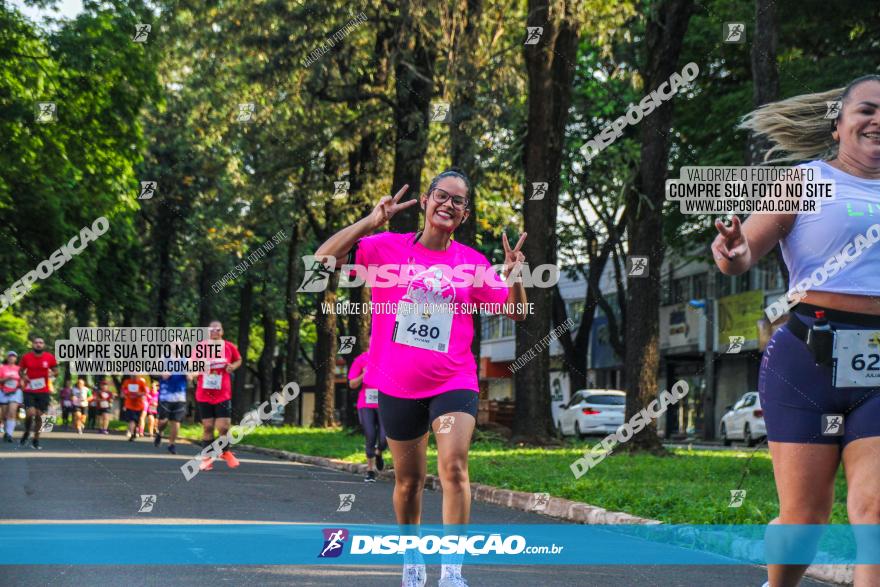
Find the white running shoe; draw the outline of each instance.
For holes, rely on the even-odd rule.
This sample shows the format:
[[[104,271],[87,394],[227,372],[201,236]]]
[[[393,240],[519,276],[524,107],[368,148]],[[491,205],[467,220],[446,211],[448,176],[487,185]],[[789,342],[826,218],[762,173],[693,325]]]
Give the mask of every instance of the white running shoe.
[[[404,564],[401,587],[424,587],[427,581],[426,572],[426,568],[424,564]]]
[[[767,583],[766,581],[762,587],[770,587],[770,584],[768,580]]]
[[[453,573],[455,574],[448,575],[444,578],[439,581],[438,587],[468,587],[467,583],[461,575],[460,573]]]

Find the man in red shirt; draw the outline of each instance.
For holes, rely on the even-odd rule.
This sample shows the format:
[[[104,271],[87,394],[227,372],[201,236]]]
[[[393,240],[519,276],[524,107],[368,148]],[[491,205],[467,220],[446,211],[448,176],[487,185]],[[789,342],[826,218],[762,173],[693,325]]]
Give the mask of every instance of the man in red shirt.
[[[208,448],[214,441],[214,432],[215,428],[220,436],[226,435],[230,427],[232,406],[231,407],[232,386],[230,374],[242,365],[242,359],[238,349],[233,343],[223,340],[223,327],[219,321],[212,321],[209,326],[211,342],[223,341],[222,358],[209,359],[210,372],[198,375],[197,387],[195,396],[203,428],[203,447]],[[227,445],[223,450],[221,457],[232,469],[240,464]],[[213,457],[204,457],[200,470],[212,470]]]
[[[45,343],[43,339],[35,336],[32,340],[32,351],[23,355],[19,363],[24,392],[24,403],[26,410],[24,433],[20,443],[25,446],[33,426],[34,437],[32,443],[32,447],[37,450],[41,449],[39,442],[40,431],[43,424],[43,414],[48,411],[52,388],[50,378],[54,378],[57,374],[57,361],[51,353],[45,352]]]

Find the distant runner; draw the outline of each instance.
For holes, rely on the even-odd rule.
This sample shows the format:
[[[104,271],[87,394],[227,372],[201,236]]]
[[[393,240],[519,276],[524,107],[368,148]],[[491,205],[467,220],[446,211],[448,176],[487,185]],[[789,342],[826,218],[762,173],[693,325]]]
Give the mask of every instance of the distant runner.
[[[110,382],[105,378],[100,381],[98,390],[95,394],[96,399],[98,426],[100,434],[109,434],[109,425],[111,414],[114,395],[110,387]]]
[[[57,375],[57,361],[53,355],[45,351],[45,341],[38,336],[32,339],[32,351],[23,355],[20,364],[20,372],[24,385],[24,403],[26,410],[25,426],[24,433],[20,442],[21,446],[25,446],[33,430],[32,448],[41,450],[39,441],[41,429],[43,425],[43,416],[49,409],[52,387],[51,379]]]
[[[75,431],[79,434],[83,434],[84,427],[86,418],[85,414],[92,392],[85,384],[85,380],[80,377],[72,390],[71,397],[73,412],[73,422]]]
[[[369,347],[354,360],[348,374],[350,388],[359,390],[356,406],[360,423],[364,431],[365,439],[365,452],[368,463],[368,468],[364,480],[366,482],[375,482],[377,469],[380,471],[384,469],[384,463],[382,452],[388,448],[384,428],[379,417],[377,388],[368,388],[362,384],[365,376]]]
[[[21,388],[20,368],[17,364],[18,354],[14,351],[9,351],[4,362],[0,367],[0,415],[5,423],[4,436],[4,441],[9,443],[13,441],[14,430],[16,425],[19,405],[23,402],[23,396]]]
[[[158,381],[153,379],[147,396],[146,405],[146,411],[147,417],[146,422],[145,433],[150,437],[155,436],[157,424],[158,400],[159,391],[158,388]]]
[[[97,394],[97,385],[95,388],[91,389],[90,396],[88,402],[87,418],[86,419],[85,429],[93,430],[97,427],[96,423],[97,419],[98,409],[97,405],[98,401]]]
[[[175,442],[179,431],[180,425],[186,414],[187,376],[183,373],[176,373],[166,372],[161,374],[159,381],[158,427],[154,436],[154,444],[157,448],[161,442],[161,436],[166,427],[170,424],[170,428],[168,437],[169,441],[167,449],[171,454],[176,454]]]
[[[211,372],[198,375],[196,393],[195,395],[203,428],[203,447],[207,448],[213,443],[215,427],[220,436],[227,434],[231,423],[231,400],[232,394],[231,373],[243,363],[238,348],[233,343],[223,340],[223,326],[219,321],[212,321],[209,326],[211,341],[223,341],[223,358],[211,360]],[[224,449],[221,456],[230,468],[235,468],[240,464],[227,445]],[[212,470],[213,457],[206,456],[200,466],[200,470]]]
[[[140,421],[141,415],[145,408],[146,397],[148,390],[148,386],[143,378],[131,373],[122,383],[122,391],[124,399],[124,411],[123,420],[128,422],[128,427],[129,441],[131,442],[135,440],[137,433],[136,427]]]

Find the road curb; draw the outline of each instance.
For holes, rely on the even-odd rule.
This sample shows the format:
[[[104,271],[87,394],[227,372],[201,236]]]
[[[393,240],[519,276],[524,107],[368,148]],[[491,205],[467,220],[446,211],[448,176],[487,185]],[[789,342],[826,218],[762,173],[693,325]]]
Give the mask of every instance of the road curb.
[[[537,513],[550,517],[586,525],[625,524],[662,524],[661,521],[636,516],[623,512],[612,511],[585,503],[551,496],[545,507],[538,509],[535,505],[535,494],[500,488],[483,484],[471,483],[471,493],[474,500],[528,512]],[[365,474],[368,465],[352,463],[330,458],[307,455],[281,450],[241,444],[240,449],[281,459],[358,474]],[[806,575],[817,580],[843,585],[853,584],[853,565],[812,565],[806,570]],[[438,491],[442,491],[439,476],[429,474],[426,478],[426,487]],[[379,478],[394,480],[394,472],[386,470],[378,472]]]

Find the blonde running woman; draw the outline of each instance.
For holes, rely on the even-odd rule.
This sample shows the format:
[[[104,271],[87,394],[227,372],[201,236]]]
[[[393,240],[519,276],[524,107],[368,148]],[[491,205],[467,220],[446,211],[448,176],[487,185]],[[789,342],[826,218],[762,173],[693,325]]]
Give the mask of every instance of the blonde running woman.
[[[847,507],[850,524],[880,524],[880,387],[870,381],[872,363],[880,362],[878,350],[865,340],[864,358],[838,356],[838,376],[846,366],[850,377],[833,381],[828,326],[843,338],[863,336],[846,331],[874,332],[880,325],[880,246],[871,246],[880,236],[872,211],[880,200],[880,76],[872,75],[856,79],[843,89],[801,96],[763,106],[746,117],[743,127],[770,140],[775,146],[768,154],[815,167],[823,179],[835,180],[836,199],[822,201],[819,214],[755,214],[742,224],[736,217],[729,227],[717,220],[718,235],[711,246],[715,261],[722,273],[739,276],[780,243],[790,275],[790,293],[797,286],[808,293],[792,310],[788,322],[773,335],[764,352],[759,378],[759,389],[780,505],[779,516],[771,524],[828,524],[834,499],[834,479],[842,461],[848,486]],[[794,587],[800,582],[807,565],[769,565],[769,587]],[[880,565],[855,565],[855,587],[880,587]],[[826,119],[829,102],[843,102],[837,119]],[[843,415],[839,434],[834,435],[829,415]],[[877,552],[878,546],[859,544],[859,552]],[[815,543],[800,543],[799,549],[815,548]]]

